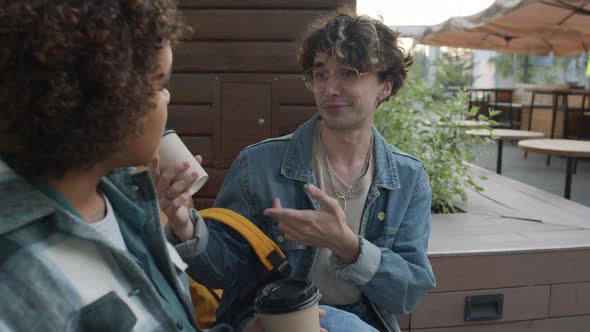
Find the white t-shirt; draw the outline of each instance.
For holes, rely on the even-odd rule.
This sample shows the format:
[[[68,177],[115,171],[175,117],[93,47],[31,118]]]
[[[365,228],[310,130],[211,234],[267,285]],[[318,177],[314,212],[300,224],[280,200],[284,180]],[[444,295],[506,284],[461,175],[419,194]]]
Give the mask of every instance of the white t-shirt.
[[[355,286],[339,278],[329,265],[329,258],[333,254],[331,250],[326,248],[319,248],[317,255],[310,272],[310,278],[321,292],[322,296],[320,303],[330,305],[342,305],[354,303],[360,301],[362,297],[361,291]],[[374,172],[374,163],[372,154],[366,174],[360,180],[358,185],[355,189],[352,197],[346,200],[346,208],[343,208],[349,227],[358,235],[360,231],[362,214]],[[312,166],[314,174],[318,182],[318,187],[328,195],[334,198],[338,196],[330,183],[330,180],[327,168],[325,151],[321,148],[321,144],[319,138],[319,128],[322,124],[318,120],[318,126],[315,128],[312,148],[313,160]],[[345,186],[339,178],[336,175],[334,179],[341,187]]]
[[[103,235],[113,246],[119,249],[125,251],[129,251],[125,244],[120,228],[113,209],[110,202],[106,196],[101,192],[99,192],[105,202],[106,206],[106,214],[104,218],[98,221],[88,224],[91,226],[97,231]]]

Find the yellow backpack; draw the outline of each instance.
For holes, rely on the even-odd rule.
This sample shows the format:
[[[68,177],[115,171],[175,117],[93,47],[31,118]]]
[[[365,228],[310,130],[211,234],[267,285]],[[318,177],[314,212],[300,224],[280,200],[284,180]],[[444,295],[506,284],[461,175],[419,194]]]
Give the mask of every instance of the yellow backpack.
[[[276,244],[270,239],[259,229],[246,218],[235,212],[227,209],[219,208],[211,208],[198,211],[204,219],[214,219],[230,227],[242,235],[249,243],[260,260],[269,272],[268,280],[272,277],[287,277],[290,272],[290,267],[284,254]],[[190,280],[190,289],[193,303],[198,324],[200,328],[210,328],[214,323],[216,319],[215,313],[222,295],[222,290],[214,289],[210,289],[201,285],[193,280]],[[254,291],[257,284],[251,289]]]
[[[227,209],[219,208],[210,208],[199,211],[202,217],[206,219],[214,219],[225,224],[238,232],[248,241],[259,258],[269,272],[266,280],[270,279],[276,276],[283,277],[288,277],[290,271],[290,267],[284,254],[277,245],[253,224],[249,220],[237,213]],[[190,282],[190,291],[198,326],[203,329],[209,328],[216,322],[216,313],[222,294],[222,290],[207,288],[191,279]],[[165,214],[162,211],[160,214],[162,222],[165,225],[168,221]],[[146,166],[137,166],[137,172],[149,170]],[[253,291],[259,285],[252,283]],[[193,207],[192,201],[189,201],[188,207]]]

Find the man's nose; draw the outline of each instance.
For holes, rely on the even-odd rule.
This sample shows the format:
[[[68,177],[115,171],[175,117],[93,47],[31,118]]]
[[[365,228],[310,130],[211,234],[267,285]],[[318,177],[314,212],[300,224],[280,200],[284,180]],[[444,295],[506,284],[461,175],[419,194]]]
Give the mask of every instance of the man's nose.
[[[335,76],[329,76],[326,82],[325,83],[324,94],[329,95],[338,95],[340,90],[339,81]]]

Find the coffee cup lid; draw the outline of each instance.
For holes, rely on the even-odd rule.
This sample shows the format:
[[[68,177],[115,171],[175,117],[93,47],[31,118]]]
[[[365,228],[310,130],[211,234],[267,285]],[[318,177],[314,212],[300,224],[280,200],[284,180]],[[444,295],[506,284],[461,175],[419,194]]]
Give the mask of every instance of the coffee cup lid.
[[[284,279],[268,284],[259,291],[255,303],[255,309],[257,313],[268,314],[282,314],[301,310],[309,307],[319,301],[320,295],[319,291],[310,280],[306,280],[288,279]]]

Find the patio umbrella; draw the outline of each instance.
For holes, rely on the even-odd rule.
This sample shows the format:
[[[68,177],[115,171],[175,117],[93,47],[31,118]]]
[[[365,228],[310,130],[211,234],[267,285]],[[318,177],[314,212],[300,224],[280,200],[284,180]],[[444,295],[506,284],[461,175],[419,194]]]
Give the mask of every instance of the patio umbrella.
[[[574,55],[590,50],[590,1],[586,0],[496,0],[491,6],[479,13],[469,16],[451,18],[444,22],[426,29],[418,39],[420,43],[437,46],[443,46],[494,50],[513,53],[536,55],[546,55],[551,52],[558,56]]]

